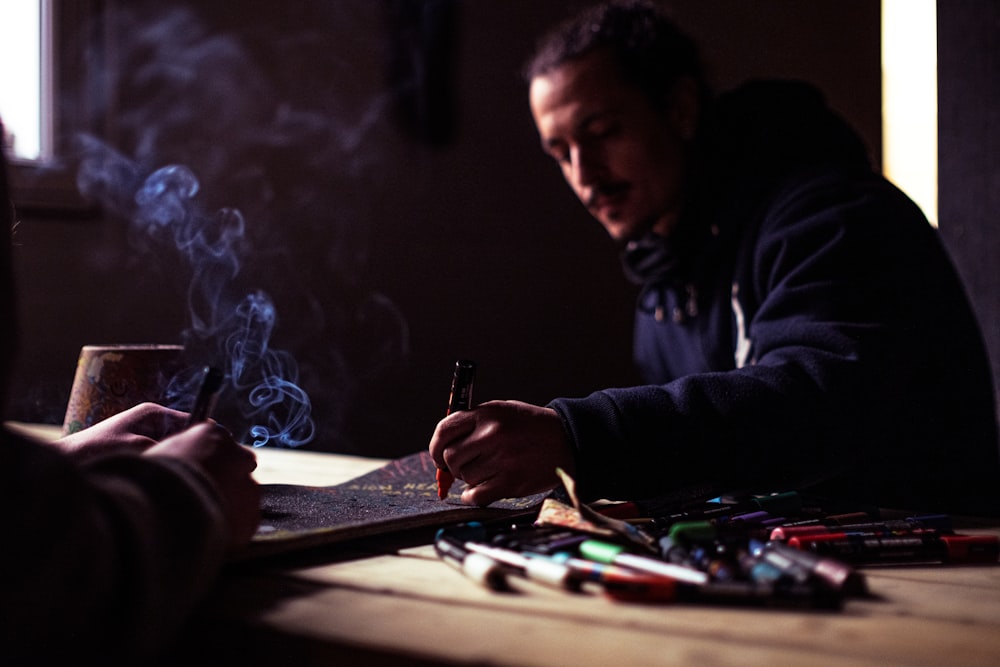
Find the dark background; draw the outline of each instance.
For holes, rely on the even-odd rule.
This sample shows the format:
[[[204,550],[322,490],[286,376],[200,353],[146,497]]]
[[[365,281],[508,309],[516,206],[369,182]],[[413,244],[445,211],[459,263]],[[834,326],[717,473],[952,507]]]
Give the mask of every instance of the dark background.
[[[265,290],[273,299],[279,316],[270,345],[292,353],[319,429],[308,448],[393,457],[423,448],[444,410],[454,360],[470,356],[481,365],[474,399],[515,398],[538,403],[634,381],[630,360],[632,289],[621,276],[614,247],[578,203],[537,145],[519,69],[540,32],[584,2],[534,0],[297,2],[189,0],[66,2],[59,48],[76,55],[63,66],[64,118],[89,131],[147,171],[172,163],[187,166],[202,183],[196,201],[205,211],[237,207],[247,221],[235,290]],[[177,343],[190,323],[187,294],[192,274],[175,249],[140,239],[125,217],[105,207],[49,208],[22,205],[15,252],[22,342],[8,418],[61,424],[80,346],[99,343]],[[712,83],[722,89],[750,77],[799,77],[814,82],[861,132],[877,165],[881,159],[879,3],[874,0],[680,0],[670,4],[679,21],[701,43]],[[997,195],[997,8],[988,2],[949,2],[941,32],[955,41],[950,63],[963,77],[941,84],[942,104],[942,228],[996,346],[997,322],[994,213]],[[969,30],[979,38],[977,69],[958,66],[967,47]],[[957,146],[980,146],[987,135],[995,145],[971,165]],[[957,203],[947,195],[951,181],[964,184]]]

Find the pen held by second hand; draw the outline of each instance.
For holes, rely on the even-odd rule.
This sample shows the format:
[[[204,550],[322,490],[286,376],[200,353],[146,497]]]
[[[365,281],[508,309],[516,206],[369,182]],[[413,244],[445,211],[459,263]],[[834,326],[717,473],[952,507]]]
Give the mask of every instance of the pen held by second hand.
[[[186,426],[191,427],[210,418],[223,383],[224,377],[223,373],[215,367],[207,366],[202,370],[203,378]]]

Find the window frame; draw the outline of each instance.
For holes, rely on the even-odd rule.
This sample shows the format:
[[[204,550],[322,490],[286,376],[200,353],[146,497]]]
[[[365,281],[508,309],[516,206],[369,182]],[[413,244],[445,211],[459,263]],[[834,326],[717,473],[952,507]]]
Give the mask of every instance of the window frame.
[[[112,60],[112,44],[108,37],[108,21],[114,0],[47,0],[43,9],[43,20],[49,23],[42,31],[48,33],[50,67],[50,80],[42,83],[50,93],[44,110],[51,114],[51,151],[37,161],[10,157],[8,163],[11,197],[19,214],[35,217],[90,217],[98,214],[98,206],[81,195],[76,182],[76,161],[73,155],[73,145],[77,134],[86,132],[109,140],[114,106],[110,88],[104,81],[108,65]]]

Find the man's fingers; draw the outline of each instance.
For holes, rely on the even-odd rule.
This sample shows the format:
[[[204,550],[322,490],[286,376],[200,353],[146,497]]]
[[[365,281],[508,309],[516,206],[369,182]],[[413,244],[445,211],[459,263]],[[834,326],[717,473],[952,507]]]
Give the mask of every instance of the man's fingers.
[[[438,422],[429,445],[429,452],[434,463],[439,467],[446,469],[459,462],[450,460],[455,456],[455,452],[459,451],[455,446],[474,431],[476,423],[469,411],[460,411],[452,414]]]
[[[492,487],[494,486],[489,482],[484,482],[483,484],[475,486],[471,486],[464,490],[461,496],[462,502],[469,505],[486,506],[493,502],[502,498]]]

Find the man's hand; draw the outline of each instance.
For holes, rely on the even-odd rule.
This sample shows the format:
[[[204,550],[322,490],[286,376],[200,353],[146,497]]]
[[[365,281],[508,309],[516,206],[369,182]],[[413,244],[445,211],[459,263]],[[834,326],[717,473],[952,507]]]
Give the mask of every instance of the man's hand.
[[[211,422],[203,422],[166,439],[147,450],[146,455],[178,458],[199,467],[213,482],[223,500],[223,506],[230,528],[230,548],[237,548],[246,544],[253,535],[260,521],[260,488],[250,474],[257,468],[256,456],[250,448],[238,444],[227,430]]]
[[[501,498],[525,496],[553,488],[559,483],[555,471],[559,466],[571,475],[575,473],[575,463],[570,444],[564,432],[560,418],[554,410],[516,401],[491,401],[472,409],[453,413],[438,423],[429,445],[430,456],[439,467],[445,467],[457,478],[464,480],[470,486],[462,493],[462,502],[484,506]]]
[[[58,439],[53,443],[56,447],[80,460],[87,460],[101,455],[127,452],[142,453],[170,434],[180,431],[186,424],[188,417],[187,413],[170,409],[154,403],[144,403],[112,416],[85,429]]]

